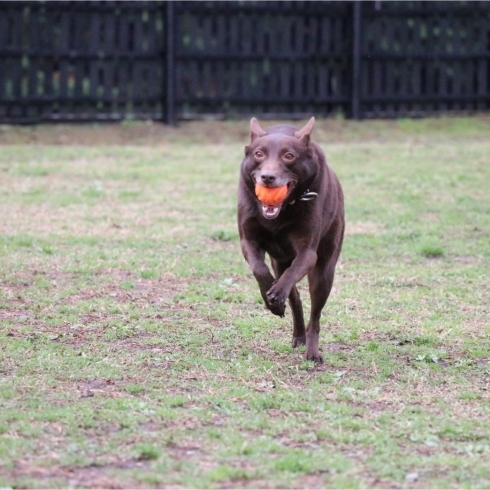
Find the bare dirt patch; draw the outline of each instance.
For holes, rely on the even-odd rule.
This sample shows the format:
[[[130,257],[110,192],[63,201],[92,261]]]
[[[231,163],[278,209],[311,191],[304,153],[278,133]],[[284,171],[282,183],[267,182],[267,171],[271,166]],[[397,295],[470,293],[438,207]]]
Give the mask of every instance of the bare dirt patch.
[[[127,475],[121,476],[111,475],[112,472],[130,469],[139,469],[143,470],[145,467],[144,461],[126,461],[113,464],[100,466],[96,465],[81,467],[72,466],[68,467],[53,465],[48,466],[50,467],[38,466],[30,462],[16,461],[15,478],[31,479],[46,482],[46,486],[42,485],[38,488],[50,488],[53,484],[58,487],[61,482],[70,488],[104,488],[113,489],[136,488],[147,488],[147,486]]]

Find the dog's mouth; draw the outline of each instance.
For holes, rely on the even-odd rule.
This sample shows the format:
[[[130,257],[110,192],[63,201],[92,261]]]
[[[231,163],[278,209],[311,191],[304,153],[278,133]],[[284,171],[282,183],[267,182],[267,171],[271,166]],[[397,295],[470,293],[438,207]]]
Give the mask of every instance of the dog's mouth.
[[[275,219],[279,215],[281,210],[282,204],[274,206],[262,205],[262,212],[263,216],[267,219]]]
[[[279,203],[272,204],[266,204],[261,201],[261,207],[263,216],[267,219],[271,220],[277,218],[281,211],[283,205],[289,196],[295,184],[294,180],[287,183],[287,193],[283,200]]]

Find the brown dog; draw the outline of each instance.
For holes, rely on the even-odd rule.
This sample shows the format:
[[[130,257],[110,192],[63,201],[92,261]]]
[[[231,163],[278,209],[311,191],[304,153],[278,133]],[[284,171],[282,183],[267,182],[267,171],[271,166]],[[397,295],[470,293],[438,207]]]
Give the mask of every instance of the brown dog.
[[[320,363],[324,362],[318,347],[321,312],[329,296],[333,283],[335,268],[341,249],[344,231],[344,208],[342,188],[334,172],[327,166],[323,152],[310,138],[315,121],[313,117],[301,130],[285,125],[262,129],[256,119],[251,118],[251,143],[245,147],[245,155],[241,167],[238,196],[238,224],[242,251],[257,281],[267,308],[275,315],[284,316],[286,299],[289,299],[293,320],[293,347],[306,344],[306,359]],[[302,305],[296,283],[307,275],[311,300],[310,319],[306,330]],[[256,184],[277,190],[271,191],[261,188],[264,192],[273,192],[284,189],[286,196],[282,202],[262,204],[256,195]],[[265,262],[265,253],[269,254],[275,279]]]

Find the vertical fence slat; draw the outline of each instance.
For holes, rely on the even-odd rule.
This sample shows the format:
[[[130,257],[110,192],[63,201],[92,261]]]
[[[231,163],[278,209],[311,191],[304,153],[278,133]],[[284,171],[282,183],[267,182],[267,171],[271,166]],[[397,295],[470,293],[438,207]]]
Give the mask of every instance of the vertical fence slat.
[[[165,80],[166,78],[165,91],[166,96],[165,100],[166,108],[165,119],[167,124],[174,126],[176,121],[175,118],[175,75],[175,35],[174,28],[176,19],[175,14],[174,3],[170,1],[166,3],[166,20],[165,24],[166,38]]]
[[[354,119],[360,119],[361,114],[360,109],[361,85],[360,87],[361,73],[361,25],[362,27],[361,18],[361,1],[356,0],[353,5],[353,36],[352,59],[352,85],[351,114]]]
[[[70,93],[70,77],[72,76],[71,63],[70,58],[66,55],[69,41],[68,32],[68,28],[66,20],[67,14],[60,11],[57,16],[59,33],[58,43],[59,59],[58,75],[59,77],[59,96],[61,100],[60,107],[60,117],[64,119],[68,118],[69,114],[73,112],[73,104],[69,101]]]

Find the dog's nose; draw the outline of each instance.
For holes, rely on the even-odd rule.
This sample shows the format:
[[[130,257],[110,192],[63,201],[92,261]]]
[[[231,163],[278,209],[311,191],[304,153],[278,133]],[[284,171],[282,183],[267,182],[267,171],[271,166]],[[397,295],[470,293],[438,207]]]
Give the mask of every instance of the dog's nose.
[[[261,179],[264,185],[271,185],[275,182],[276,178],[274,175],[270,174],[261,174]]]

